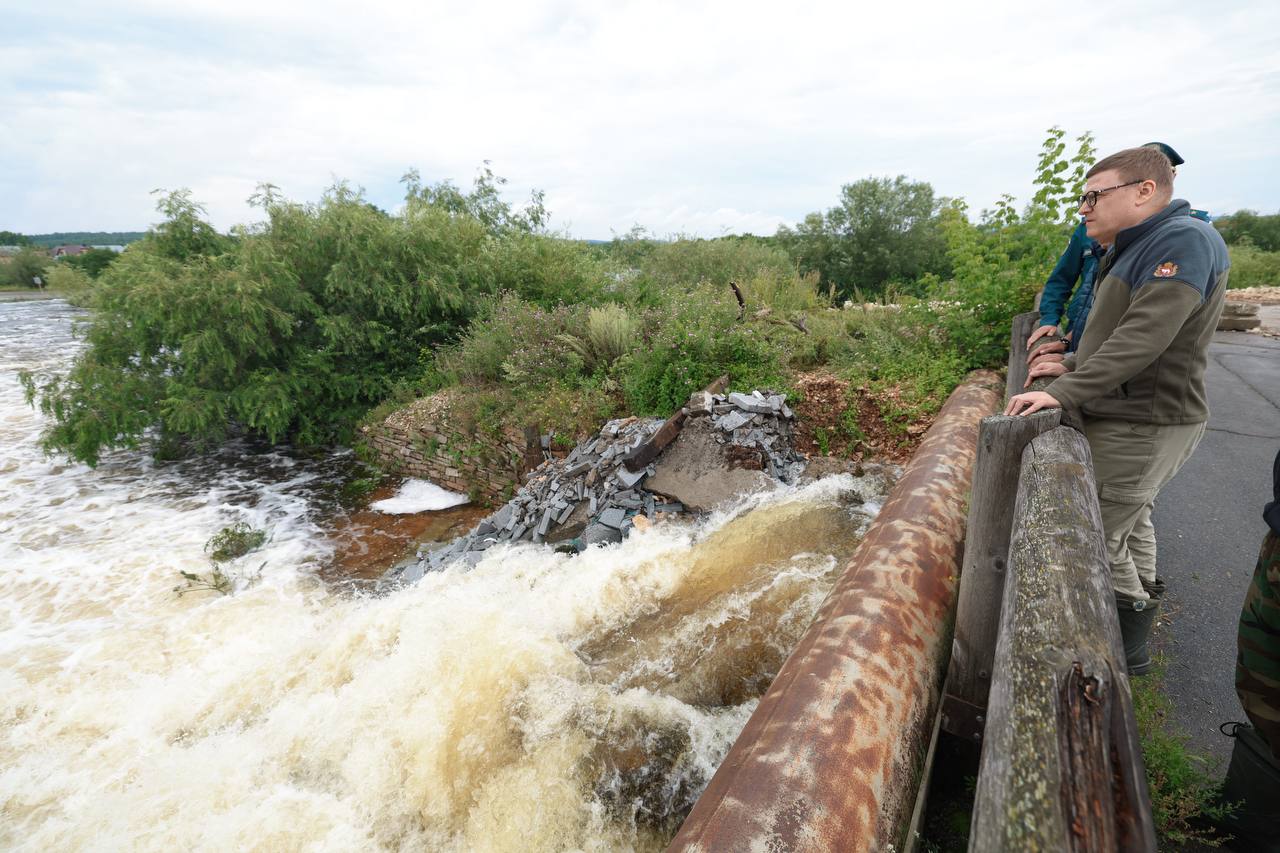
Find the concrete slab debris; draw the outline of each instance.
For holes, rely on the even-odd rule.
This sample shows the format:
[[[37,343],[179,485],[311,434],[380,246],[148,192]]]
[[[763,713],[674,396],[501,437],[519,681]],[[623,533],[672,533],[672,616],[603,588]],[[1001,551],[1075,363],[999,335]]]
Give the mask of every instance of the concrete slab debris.
[[[409,583],[459,560],[473,567],[487,549],[500,542],[560,542],[560,547],[580,548],[619,541],[636,525],[631,519],[640,512],[651,522],[654,518],[708,511],[726,500],[765,487],[777,480],[792,482],[804,468],[804,459],[791,446],[793,413],[785,404],[785,395],[766,391],[722,393],[717,389],[693,393],[685,407],[667,420],[630,418],[612,420],[559,460],[550,452],[552,434],[539,436],[546,460],[526,476],[525,484],[515,496],[467,534],[446,547],[420,553],[417,561],[392,571]],[[656,458],[641,460],[635,455],[638,447],[657,452]],[[623,458],[639,470],[629,471]]]

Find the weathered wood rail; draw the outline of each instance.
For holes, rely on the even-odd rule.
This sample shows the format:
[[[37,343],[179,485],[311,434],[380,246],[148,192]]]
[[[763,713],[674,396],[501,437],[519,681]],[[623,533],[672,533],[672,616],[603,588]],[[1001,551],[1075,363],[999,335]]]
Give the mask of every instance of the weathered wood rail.
[[[1062,424],[1079,423],[1073,413],[1056,410],[1027,417],[990,416],[981,423],[951,662],[942,707],[943,730],[982,746],[970,841],[970,850],[1155,851],[1156,838],[1119,632],[1088,445],[1077,429]],[[1007,393],[1019,393],[1027,376],[1025,342],[1039,315],[1021,314],[1013,325]]]

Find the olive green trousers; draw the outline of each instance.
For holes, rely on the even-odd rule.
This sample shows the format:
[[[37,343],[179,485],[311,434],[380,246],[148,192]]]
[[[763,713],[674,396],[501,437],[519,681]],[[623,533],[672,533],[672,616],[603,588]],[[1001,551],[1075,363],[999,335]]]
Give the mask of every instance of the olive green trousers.
[[[1085,419],[1085,433],[1090,446],[1113,585],[1118,600],[1129,603],[1148,599],[1156,581],[1156,540],[1150,514],[1157,494],[1174,476],[1195,450],[1206,429],[1206,423],[1163,425],[1107,419]]]

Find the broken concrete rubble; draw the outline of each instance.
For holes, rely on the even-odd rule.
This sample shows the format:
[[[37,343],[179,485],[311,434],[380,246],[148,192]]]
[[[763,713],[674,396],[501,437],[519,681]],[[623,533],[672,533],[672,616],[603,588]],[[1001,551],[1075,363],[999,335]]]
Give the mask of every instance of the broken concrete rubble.
[[[777,481],[793,483],[804,469],[805,459],[792,448],[794,415],[785,404],[785,395],[766,392],[721,394],[709,390],[695,393],[686,407],[667,420],[630,418],[611,420],[562,459],[548,459],[527,475],[526,483],[510,501],[479,523],[470,533],[440,548],[419,551],[418,561],[396,571],[405,582],[415,582],[426,573],[459,561],[474,567],[487,549],[502,542],[572,543],[575,549],[621,541],[636,525],[634,518],[678,517],[703,512]]]

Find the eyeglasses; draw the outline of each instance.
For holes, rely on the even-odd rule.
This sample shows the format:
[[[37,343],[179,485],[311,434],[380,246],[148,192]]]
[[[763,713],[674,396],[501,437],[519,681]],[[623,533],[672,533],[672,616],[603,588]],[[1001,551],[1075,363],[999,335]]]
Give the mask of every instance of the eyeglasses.
[[[1141,183],[1146,179],[1141,179],[1121,184],[1099,190],[1090,190],[1081,195],[1078,199],[1078,206],[1084,206],[1092,209],[1102,195],[1115,189]]]

